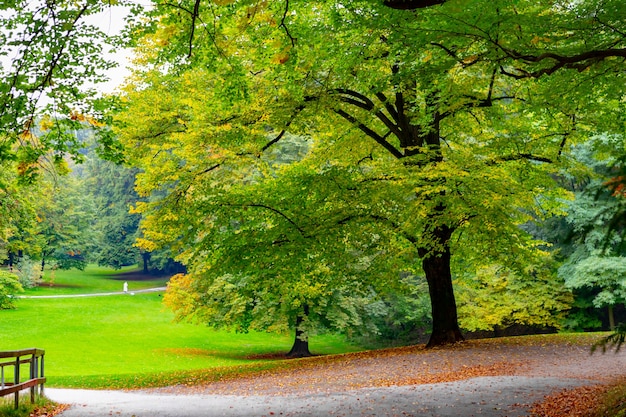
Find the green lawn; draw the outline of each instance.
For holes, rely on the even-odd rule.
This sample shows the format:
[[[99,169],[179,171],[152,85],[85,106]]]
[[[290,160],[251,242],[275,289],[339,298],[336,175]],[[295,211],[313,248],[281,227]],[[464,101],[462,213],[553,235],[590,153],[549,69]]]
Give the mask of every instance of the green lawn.
[[[164,385],[198,378],[201,373],[204,378],[213,378],[208,373],[220,374],[237,371],[242,367],[277,366],[277,362],[248,358],[254,355],[287,352],[291,345],[293,336],[253,332],[246,334],[235,334],[186,323],[174,323],[172,313],[164,308],[161,302],[163,293],[125,294],[96,297],[49,299],[19,299],[16,310],[0,311],[0,351],[35,347],[46,349],[45,366],[49,386],[96,387],[126,387]],[[87,269],[85,277],[73,272],[62,278],[58,277],[56,283],[64,283],[58,288],[40,288],[29,292],[29,296],[56,293],[67,293],[70,285],[72,292],[81,287],[85,292],[120,291],[122,282],[115,280],[101,270],[95,275]],[[341,353],[360,349],[346,343],[341,337],[327,335],[311,337],[311,351],[318,354]],[[130,290],[139,283],[129,282]]]

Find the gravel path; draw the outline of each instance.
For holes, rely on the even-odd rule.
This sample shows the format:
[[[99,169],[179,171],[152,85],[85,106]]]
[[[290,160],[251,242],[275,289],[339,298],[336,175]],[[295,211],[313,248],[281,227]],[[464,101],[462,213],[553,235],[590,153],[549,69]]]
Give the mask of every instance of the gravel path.
[[[531,405],[550,393],[566,388],[603,383],[626,374],[626,352],[589,355],[589,346],[499,344],[495,342],[470,342],[453,348],[429,350],[417,347],[390,351],[351,354],[329,358],[315,358],[307,367],[291,370],[281,370],[200,386],[181,386],[139,391],[94,391],[46,389],[47,396],[59,402],[75,404],[61,417],[93,416],[161,417],[232,416],[396,416],[515,417],[527,415]]]

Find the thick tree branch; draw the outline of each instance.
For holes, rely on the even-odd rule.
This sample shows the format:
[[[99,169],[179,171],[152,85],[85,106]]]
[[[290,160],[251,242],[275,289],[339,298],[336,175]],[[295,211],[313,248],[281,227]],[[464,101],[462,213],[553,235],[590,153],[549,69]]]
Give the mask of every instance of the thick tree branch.
[[[562,55],[552,52],[548,52],[537,55],[523,54],[515,51],[502,48],[510,58],[529,64],[540,63],[547,60],[554,61],[552,65],[535,71],[529,71],[522,68],[514,68],[514,72],[509,71],[501,66],[501,73],[508,76],[518,79],[531,78],[539,78],[544,75],[550,75],[560,69],[574,69],[579,71],[583,71],[594,63],[613,57],[626,58],[626,48],[614,48],[598,50],[593,50],[570,56]]]
[[[256,204],[246,204],[245,206],[247,207],[262,208],[270,211],[285,219],[289,223],[304,237],[306,238],[310,237],[305,232],[298,224],[285,214],[279,210],[267,205],[263,204],[259,204],[255,203]]]
[[[335,113],[336,113],[348,121],[356,126],[368,136],[373,139],[384,148],[390,152],[393,156],[399,159],[404,157],[404,155],[383,137],[359,121],[353,116],[341,109],[334,109]]]
[[[373,113],[390,131],[398,137],[402,137],[401,126],[390,119],[380,110],[376,110],[376,107],[373,101],[366,96],[353,90],[345,89],[337,89],[334,91],[340,95],[340,101]],[[397,116],[401,113],[399,109],[392,112]]]
[[[429,7],[445,3],[446,0],[386,0],[382,2],[386,6],[394,9],[403,10],[415,10]]]
[[[198,19],[199,15],[200,0],[196,0],[194,5],[194,9],[192,15],[192,19],[190,31],[189,42],[189,49],[188,58],[191,58],[193,49],[193,41],[195,30],[196,20]]]
[[[289,10],[289,1],[285,0],[285,7],[284,11],[279,27],[281,27],[284,29],[287,36],[290,40],[292,47],[295,47],[296,42],[296,38],[293,37],[285,23],[286,18]]]
[[[389,113],[396,123],[399,123],[399,114],[397,108],[392,105],[389,101],[387,97],[382,92],[378,92],[374,94],[376,95],[376,97],[382,102],[386,109],[388,113]]]
[[[509,155],[502,156],[496,159],[491,161],[488,165],[494,165],[500,162],[505,162],[522,160],[526,160],[538,162],[549,163],[553,163],[554,161],[553,159],[541,156],[528,153],[521,153],[517,154]]]

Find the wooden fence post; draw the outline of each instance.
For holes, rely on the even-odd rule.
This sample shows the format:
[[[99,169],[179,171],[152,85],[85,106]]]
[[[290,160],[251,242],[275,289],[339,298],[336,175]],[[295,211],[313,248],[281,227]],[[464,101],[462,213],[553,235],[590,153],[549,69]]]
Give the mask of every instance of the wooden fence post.
[[[20,357],[18,356],[17,355],[14,373],[14,385],[19,385],[20,381]],[[19,391],[14,392],[15,404],[15,408],[16,410],[19,406]]]

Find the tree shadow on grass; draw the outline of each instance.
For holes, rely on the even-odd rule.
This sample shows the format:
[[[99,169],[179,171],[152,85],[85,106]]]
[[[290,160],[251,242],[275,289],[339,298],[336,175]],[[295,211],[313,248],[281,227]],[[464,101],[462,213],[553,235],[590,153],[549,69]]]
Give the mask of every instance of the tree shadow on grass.
[[[144,273],[140,270],[133,270],[135,271],[122,272],[111,276],[110,279],[118,281],[135,281],[133,282],[142,281],[149,281],[161,278],[166,278],[172,275],[167,273],[161,272],[156,272]]]

